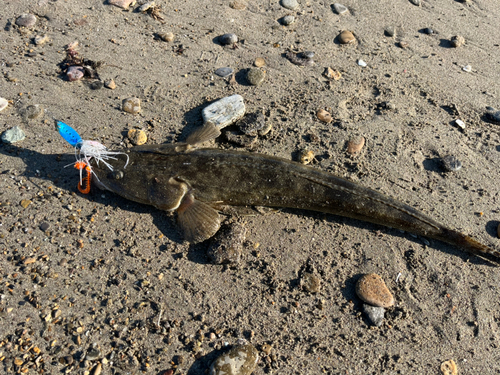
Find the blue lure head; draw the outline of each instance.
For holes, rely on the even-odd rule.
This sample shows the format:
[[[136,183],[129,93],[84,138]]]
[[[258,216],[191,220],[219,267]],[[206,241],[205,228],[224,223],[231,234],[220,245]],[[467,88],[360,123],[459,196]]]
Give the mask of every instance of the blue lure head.
[[[83,141],[81,137],[73,128],[59,120],[56,120],[56,127],[60,135],[72,146],[78,148],[81,146],[82,142]]]

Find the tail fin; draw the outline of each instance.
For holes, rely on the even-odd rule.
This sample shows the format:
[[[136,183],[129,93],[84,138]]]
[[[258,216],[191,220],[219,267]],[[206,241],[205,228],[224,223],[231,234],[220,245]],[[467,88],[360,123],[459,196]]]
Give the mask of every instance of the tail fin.
[[[460,247],[469,252],[479,256],[487,259],[493,262],[500,264],[500,252],[488,246],[481,243],[473,238],[459,232],[448,229],[443,230],[443,237],[439,237],[440,240],[456,246]]]

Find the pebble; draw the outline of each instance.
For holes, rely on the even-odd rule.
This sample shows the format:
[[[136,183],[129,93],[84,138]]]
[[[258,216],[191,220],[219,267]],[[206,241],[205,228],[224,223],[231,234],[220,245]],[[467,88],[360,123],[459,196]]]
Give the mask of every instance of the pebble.
[[[312,66],[316,64],[312,58],[307,58],[303,53],[299,54],[293,53],[294,52],[289,52],[284,56],[291,62],[296,65],[301,66]]]
[[[163,41],[168,42],[172,42],[174,39],[174,34],[171,32],[160,32],[162,33],[158,33],[158,35]]]
[[[462,120],[458,119],[454,120],[455,125],[456,125],[463,130],[465,130],[466,125],[465,124]]]
[[[130,140],[132,144],[137,145],[142,145],[146,143],[147,141],[147,137],[146,133],[142,130],[138,129],[130,129],[127,134],[128,139]]]
[[[36,35],[33,40],[35,44],[35,45],[40,46],[44,45],[49,39],[47,35]]]
[[[228,5],[233,9],[238,10],[242,10],[246,9],[247,4],[243,1],[235,0],[237,1],[233,1]]]
[[[85,73],[85,71],[83,67],[82,66],[78,66],[74,65],[76,66],[70,66],[67,70],[66,75],[69,81],[77,81],[83,78]]]
[[[367,67],[367,63],[364,61],[360,59],[357,61],[357,62],[359,66],[363,67]]]
[[[207,254],[214,264],[236,264],[240,263],[243,251],[243,247],[246,237],[246,228],[240,223],[232,223],[231,225],[227,226],[218,232],[211,242],[211,243],[207,251]]]
[[[354,155],[360,152],[364,146],[365,144],[365,138],[361,136],[357,136],[357,137],[352,138],[348,141],[347,146],[347,152],[352,155]]]
[[[44,232],[45,232],[49,229],[50,225],[48,222],[44,222],[40,224],[40,229]]]
[[[34,105],[30,105],[22,109],[21,109],[20,113],[25,121],[29,120],[33,120],[38,118],[42,116],[43,114],[43,108],[41,105],[35,104]]]
[[[4,132],[1,137],[2,142],[6,143],[11,144],[18,142],[19,142],[25,139],[25,133],[20,127],[16,126],[4,131]]]
[[[345,6],[339,3],[334,3],[333,6],[335,12],[340,15],[344,14],[348,12],[348,8]]]
[[[89,349],[85,357],[85,359],[91,361],[95,360],[99,358],[101,354],[98,348],[94,346],[93,347]]]
[[[262,70],[258,68],[250,68],[247,73],[246,76],[247,81],[252,85],[256,86],[260,84],[264,81],[265,77],[265,71]]]
[[[384,29],[384,34],[389,37],[394,37],[396,34],[396,28],[393,26],[389,26]]]
[[[316,114],[318,119],[323,122],[328,123],[332,122],[333,120],[333,119],[330,113],[323,109],[319,109]]]
[[[327,78],[331,80],[340,80],[342,76],[340,72],[331,68],[332,67],[327,67],[323,73],[323,75]]]
[[[123,9],[128,9],[130,5],[135,5],[136,1],[137,0],[108,0],[108,4],[113,5],[119,7]]]
[[[302,150],[299,152],[298,159],[301,164],[302,164],[306,165],[311,163],[315,158],[314,152],[313,152],[309,150]]]
[[[467,65],[463,67],[462,70],[466,72],[470,72],[472,71],[472,67],[471,65]]]
[[[281,6],[282,6],[287,9],[291,10],[295,10],[296,9],[299,7],[299,2],[298,4],[297,0],[281,0]]]
[[[338,36],[338,39],[341,44],[351,44],[355,42],[356,40],[356,39],[351,31],[347,30],[343,30]]]
[[[107,88],[114,90],[116,88],[116,84],[114,80],[113,79],[109,79],[104,82],[104,86]]]
[[[8,104],[8,100],[4,98],[1,98],[0,96],[0,112],[4,110],[6,107],[7,109]]]
[[[233,74],[234,70],[232,68],[228,67],[224,67],[222,68],[216,69],[214,73],[219,76],[224,78],[225,77],[229,76],[229,75]]]
[[[446,156],[442,158],[442,163],[445,170],[451,172],[460,170],[462,167],[462,163],[455,156],[451,155]]]
[[[242,120],[238,122],[239,129],[246,135],[253,136],[261,135],[260,136],[266,135],[271,129],[271,125],[266,123],[264,114],[261,112],[248,113]]]
[[[429,35],[434,34],[434,30],[431,28],[426,28],[422,31],[426,34]]]
[[[363,304],[363,310],[372,325],[379,327],[380,327],[383,321],[385,313],[385,309],[383,307],[379,307],[373,306],[367,304]]]
[[[421,0],[409,0],[412,4],[417,6],[421,6]]]
[[[141,108],[141,103],[140,99],[135,97],[131,97],[131,98],[124,99],[122,103],[122,110],[129,113],[134,114],[136,114],[140,112]]]
[[[224,45],[229,45],[234,44],[238,42],[238,38],[236,35],[236,34],[231,33],[227,33],[219,37],[219,42]]]
[[[394,299],[392,295],[386,285],[383,279],[379,275],[371,273],[363,275],[358,281],[356,285],[356,293],[360,299],[369,304],[375,306],[388,308],[394,305]]]
[[[210,369],[210,375],[250,375],[256,368],[259,357],[257,349],[252,344],[243,344],[234,346],[228,351],[218,356],[215,360]]]
[[[149,1],[140,6],[137,10],[139,12],[144,12],[148,11],[148,10],[156,5],[155,2],[156,1]]]
[[[261,67],[266,65],[266,63],[264,59],[265,58],[259,57],[257,58],[256,58],[254,62],[254,66],[259,67]]]
[[[97,80],[90,83],[89,88],[93,90],[99,90],[103,88],[104,84],[102,81],[98,80]]]
[[[295,21],[295,17],[292,15],[286,15],[288,16],[284,16],[281,20],[281,22],[284,26],[288,26],[294,23]]]
[[[487,107],[487,110],[485,114],[485,117],[489,120],[496,123],[500,123],[500,111],[496,111],[495,109],[491,107]]]
[[[465,39],[463,36],[457,35],[458,36],[453,36],[450,41],[452,46],[453,47],[457,48],[463,46],[465,43]]]
[[[441,371],[443,375],[458,375],[458,368],[456,364],[453,360],[449,360],[444,362],[443,362],[440,367]]]
[[[34,27],[37,21],[37,17],[31,14],[23,14],[17,18],[15,22],[18,26],[29,28]]]
[[[407,49],[409,46],[409,44],[408,43],[404,41],[400,41],[399,43],[398,41],[398,46],[403,49]]]
[[[317,293],[320,291],[321,285],[321,279],[317,276],[312,273],[305,272],[302,277],[301,282],[302,285],[305,290],[311,293]]]
[[[307,59],[312,59],[315,55],[316,54],[312,51],[304,51],[303,53],[302,51],[301,57]]]
[[[244,116],[246,109],[242,95],[235,95],[225,97],[209,105],[202,110],[202,116],[205,123],[209,121],[213,123],[221,129],[232,124]]]
[[[21,206],[25,209],[33,202],[30,200],[24,199],[26,200],[22,200],[20,203]]]

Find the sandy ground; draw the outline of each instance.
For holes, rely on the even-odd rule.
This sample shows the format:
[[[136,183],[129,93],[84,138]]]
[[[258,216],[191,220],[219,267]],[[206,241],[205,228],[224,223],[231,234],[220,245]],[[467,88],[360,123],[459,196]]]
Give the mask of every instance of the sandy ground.
[[[143,128],[152,144],[184,140],[189,132],[202,124],[201,111],[211,101],[234,94],[243,95],[248,112],[262,111],[273,130],[258,140],[253,150],[290,159],[303,148],[315,151],[318,167],[391,195],[492,246],[499,246],[496,231],[500,213],[498,189],[500,139],[498,125],[485,121],[486,106],[499,107],[500,57],[500,10],[496,0],[423,0],[420,8],[407,0],[343,0],[349,14],[339,15],[332,10],[332,2],[302,0],[297,11],[287,11],[276,0],[249,0],[244,11],[231,8],[228,0],[160,1],[164,22],[137,12],[123,10],[99,0],[3,0],[0,11],[0,96],[12,102],[0,115],[0,132],[17,125],[25,131],[27,139],[14,145],[0,144],[0,373],[86,373],[101,363],[103,374],[153,373],[175,368],[177,374],[203,374],[221,348],[244,337],[257,347],[262,357],[254,374],[439,374],[442,361],[454,359],[461,374],[499,374],[500,304],[499,269],[454,247],[371,224],[317,213],[287,210],[244,217],[247,234],[242,261],[234,266],[213,265],[206,254],[207,243],[192,246],[182,240],[173,216],[93,188],[88,197],[77,192],[78,171],[66,166],[74,161],[73,150],[54,130],[53,116],[73,126],[86,139],[98,140],[112,149],[127,144],[126,135],[130,128]],[[376,272],[384,278],[397,300],[380,328],[369,327],[353,288],[358,277],[366,272]],[[97,70],[101,80],[115,79],[116,89],[91,89],[93,78],[69,83],[59,65],[66,57],[64,46],[78,40],[80,56],[106,64]],[[248,85],[243,77],[258,56],[266,59],[266,80],[257,87]],[[315,51],[315,67],[295,66],[283,56],[288,51]],[[366,146],[358,157],[346,155],[346,142],[357,134],[366,137]],[[304,272],[313,271],[321,280],[321,291],[312,294],[301,288]],[[132,96],[142,99],[142,113],[134,115],[121,111],[122,99]],[[452,153],[464,164],[459,171],[445,173],[439,159]],[[33,13],[38,19],[34,29],[19,28],[14,21],[23,13]],[[231,32],[240,38],[236,49],[217,44],[217,36]],[[214,75],[214,69],[229,66],[236,71],[236,84]],[[335,37],[344,29],[351,30],[358,40],[354,45],[340,45]],[[32,120],[26,116],[26,107],[36,104],[50,111]],[[331,82],[321,75],[327,66],[341,72],[342,79]],[[333,123],[319,122],[315,114],[320,107],[333,113]],[[452,49],[450,39],[457,34],[465,37],[465,46]],[[290,13],[297,21],[285,28],[277,20]],[[35,47],[33,37],[46,34],[50,42]],[[167,43],[156,36],[162,32],[173,32],[175,39]],[[216,147],[239,148],[221,138]],[[395,38],[384,35],[386,27],[396,27]],[[459,117],[467,125],[463,131],[452,122]],[[368,63],[364,69],[357,64],[358,58]],[[424,34],[424,28],[433,28],[434,34]],[[45,232],[40,229],[42,222],[50,225]],[[32,201],[23,209],[22,200]],[[470,64],[472,72],[461,69]]]

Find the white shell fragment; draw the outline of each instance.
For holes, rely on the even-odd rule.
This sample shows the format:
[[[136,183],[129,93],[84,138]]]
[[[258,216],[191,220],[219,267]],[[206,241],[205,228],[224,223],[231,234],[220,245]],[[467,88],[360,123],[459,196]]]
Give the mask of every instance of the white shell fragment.
[[[230,125],[244,116],[246,108],[242,96],[238,94],[227,97],[225,97],[209,105],[202,110],[202,115],[204,122],[212,122],[220,129]]]
[[[360,59],[357,61],[357,62],[359,66],[364,67],[368,66],[367,65],[367,63]]]
[[[463,71],[467,72],[471,72],[472,71],[472,67],[471,65],[467,65],[462,68],[463,70]]]
[[[458,119],[457,119],[454,121],[457,126],[462,129],[465,130],[466,125],[465,124],[462,120]]]
[[[4,110],[8,105],[8,103],[7,99],[0,97],[0,112]]]

